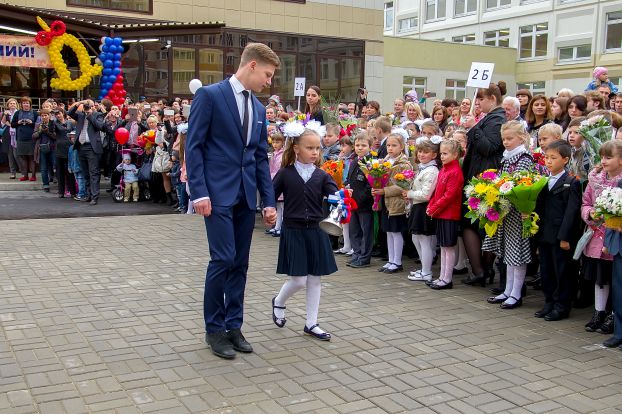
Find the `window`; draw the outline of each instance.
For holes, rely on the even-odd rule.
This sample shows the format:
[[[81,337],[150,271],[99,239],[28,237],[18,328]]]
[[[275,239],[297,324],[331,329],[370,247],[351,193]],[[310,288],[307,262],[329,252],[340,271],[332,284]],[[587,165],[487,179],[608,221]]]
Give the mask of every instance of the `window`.
[[[417,17],[412,17],[408,18],[402,19],[399,20],[398,29],[399,32],[404,32],[411,31],[416,29],[418,25]]]
[[[426,89],[427,78],[423,77],[403,76],[403,96],[409,91],[413,89],[417,92],[418,97],[422,97]]]
[[[558,61],[561,62],[584,60],[590,59],[591,55],[591,44],[586,44],[584,45],[564,47],[558,49]]]
[[[617,87],[619,91],[622,90],[622,77],[610,77],[609,80]]]
[[[477,0],[455,0],[455,5],[454,16],[461,16],[477,12]]]
[[[622,11],[611,13],[607,13],[606,40],[606,45],[605,49],[608,51],[614,50],[618,50],[622,49]]]
[[[526,59],[540,57],[545,57],[547,54],[548,32],[548,23],[538,24],[520,27],[520,59]]]
[[[545,88],[546,84],[545,81],[534,81],[536,82],[526,83],[517,83],[517,90],[520,89],[527,89],[533,94],[531,95],[541,94],[545,94]]]
[[[486,9],[489,10],[496,9],[509,6],[511,5],[511,0],[486,0]]]
[[[439,19],[444,19],[446,15],[446,0],[426,0],[426,21],[431,21]]]
[[[502,30],[490,31],[484,33],[484,45],[500,47],[509,47],[509,41],[510,29],[500,29]]]
[[[452,37],[452,42],[456,43],[473,44],[475,43],[475,34],[467,34],[469,35],[464,35],[456,36]]]
[[[457,100],[461,100],[465,98],[466,92],[466,81],[461,80],[457,80],[447,79],[446,81],[445,94],[445,98],[452,98]]]
[[[536,3],[540,2],[547,1],[549,0],[521,0],[520,3],[521,5],[528,4]]]
[[[387,30],[391,30],[393,27],[394,13],[393,2],[386,2],[388,3],[384,3],[384,29]]]
[[[127,11],[153,14],[152,5],[152,0],[67,0],[66,3],[69,6],[74,6],[95,8],[104,9]]]
[[[173,47],[173,71],[172,75],[173,81],[173,93],[177,95],[187,93],[188,86],[188,82],[196,77],[195,70],[195,48],[183,48]]]

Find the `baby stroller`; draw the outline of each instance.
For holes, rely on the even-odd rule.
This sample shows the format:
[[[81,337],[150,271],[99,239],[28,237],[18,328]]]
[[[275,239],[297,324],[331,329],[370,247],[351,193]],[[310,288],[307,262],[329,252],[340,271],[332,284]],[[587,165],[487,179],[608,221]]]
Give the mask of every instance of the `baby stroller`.
[[[140,169],[142,163],[138,162],[145,151],[137,146],[133,148],[122,148],[119,152],[122,159],[123,154],[130,154],[133,163]],[[115,202],[123,202],[125,186],[123,174],[122,173],[119,182],[119,183],[112,192],[112,197]],[[149,187],[140,179],[138,183],[139,187],[139,200],[143,201],[147,201],[151,200],[151,193]]]

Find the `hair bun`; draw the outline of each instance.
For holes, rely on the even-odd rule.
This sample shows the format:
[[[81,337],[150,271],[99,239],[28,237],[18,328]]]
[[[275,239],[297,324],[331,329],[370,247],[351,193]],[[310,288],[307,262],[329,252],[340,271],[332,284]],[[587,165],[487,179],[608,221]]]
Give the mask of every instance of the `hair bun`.
[[[497,84],[498,87],[500,91],[502,96],[506,95],[507,91],[507,86],[505,81],[499,81]]]

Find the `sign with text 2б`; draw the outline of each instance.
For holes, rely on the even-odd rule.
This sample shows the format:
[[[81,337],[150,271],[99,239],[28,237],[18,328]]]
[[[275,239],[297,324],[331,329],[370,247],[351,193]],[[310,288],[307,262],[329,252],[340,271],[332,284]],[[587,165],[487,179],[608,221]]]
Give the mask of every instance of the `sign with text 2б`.
[[[466,85],[470,87],[481,88],[488,88],[491,81],[494,68],[495,64],[493,63],[472,62],[471,68],[468,77]]]

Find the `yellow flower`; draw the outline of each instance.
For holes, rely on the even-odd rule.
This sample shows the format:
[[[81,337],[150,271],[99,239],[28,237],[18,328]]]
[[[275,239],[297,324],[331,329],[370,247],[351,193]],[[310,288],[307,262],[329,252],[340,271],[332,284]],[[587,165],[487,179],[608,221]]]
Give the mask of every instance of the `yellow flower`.
[[[379,164],[378,162],[375,162],[372,164],[372,168],[375,169],[379,168]]]
[[[378,154],[376,151],[372,151],[370,152],[372,156],[376,157]]]
[[[391,167],[391,163],[387,161],[386,160],[383,164],[383,165],[385,168],[389,168]]]
[[[488,185],[483,183],[479,183],[475,185],[474,190],[477,194],[483,194],[487,191],[488,187]]]
[[[499,200],[499,193],[496,191],[494,191],[488,190],[485,195],[485,200],[488,205],[492,205]]]
[[[401,181],[405,179],[404,175],[401,173],[399,173],[395,175],[395,179],[399,181]]]

